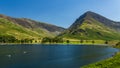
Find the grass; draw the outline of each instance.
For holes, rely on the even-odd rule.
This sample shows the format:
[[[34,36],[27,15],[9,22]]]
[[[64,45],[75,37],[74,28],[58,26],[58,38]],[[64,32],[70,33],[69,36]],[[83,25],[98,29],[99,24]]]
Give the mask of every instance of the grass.
[[[52,44],[83,44],[84,46],[84,44],[87,45],[105,45],[106,41],[104,40],[83,40],[83,42],[81,43],[81,40],[75,39],[65,39],[64,37],[64,42],[62,43],[50,43]],[[112,40],[107,42],[109,43],[107,44],[106,45],[109,45],[111,46],[117,43],[118,42],[120,41],[118,40]],[[34,42],[32,43],[37,43],[41,44],[41,39],[39,40],[33,40],[38,42]],[[66,40],[69,40],[69,43],[66,42]],[[95,42],[93,43],[92,41],[93,41]],[[47,44],[49,44],[48,42]]]
[[[116,42],[116,45],[112,47],[116,48],[120,48],[120,40],[117,44]]]
[[[83,40],[83,42],[81,43],[80,40],[71,41],[70,39],[69,45],[70,44],[105,44],[103,43],[106,41],[102,40],[95,40],[94,39],[94,43],[92,43],[93,40]],[[65,41],[64,43],[66,43]]]
[[[27,38],[31,39],[32,38],[36,39],[46,37],[47,36],[48,37],[52,37],[56,36],[55,33],[51,32],[48,31],[48,30],[38,27],[30,29],[32,28],[26,28],[9,20],[4,18],[0,18],[0,35],[10,35],[16,37],[18,39],[23,39]],[[33,24],[30,25],[35,26]]]
[[[40,37],[40,34],[36,32],[23,27],[17,24],[15,24],[12,22],[6,19],[0,18],[0,35],[9,35],[17,37],[16,38],[20,39],[23,38],[21,39],[26,38],[35,38],[33,37],[37,38]]]
[[[70,41],[69,44],[89,44],[93,44],[91,45],[95,44],[97,45],[100,44],[105,44],[106,40],[86,40],[82,40],[82,43],[81,42],[81,40],[76,39],[64,38],[64,40],[68,40]],[[118,40],[111,40],[107,41],[109,46],[110,44],[111,46],[114,45],[120,41]],[[68,42],[64,41],[64,44],[68,44],[66,43]],[[94,43],[92,42],[94,41]]]
[[[81,67],[82,68],[120,68],[120,52],[117,53],[112,57],[105,60],[100,61],[96,63],[91,64]]]

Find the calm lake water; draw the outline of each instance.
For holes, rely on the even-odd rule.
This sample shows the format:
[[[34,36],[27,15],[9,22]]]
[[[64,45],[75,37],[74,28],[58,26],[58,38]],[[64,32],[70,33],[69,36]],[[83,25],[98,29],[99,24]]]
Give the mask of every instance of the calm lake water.
[[[1,45],[0,48],[0,68],[79,68],[84,65],[91,63],[107,58],[111,56],[116,52],[119,51],[116,49],[111,47],[103,46],[91,46],[75,45],[57,45],[59,46],[51,45],[52,46],[46,45],[47,46],[43,45],[29,45],[25,44],[27,45]]]

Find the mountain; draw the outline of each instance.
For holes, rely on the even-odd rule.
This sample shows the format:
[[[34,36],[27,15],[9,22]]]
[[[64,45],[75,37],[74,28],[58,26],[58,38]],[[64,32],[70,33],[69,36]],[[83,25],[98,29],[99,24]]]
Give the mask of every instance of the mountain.
[[[59,37],[68,38],[79,39],[83,39],[96,40],[94,39],[98,40],[96,39],[109,40],[115,40],[120,39],[120,22],[116,22],[104,17],[105,16],[102,16],[96,13],[89,11],[85,13],[76,20],[68,29],[59,35]]]
[[[53,37],[59,34],[66,29],[64,29],[64,28],[49,24],[41,22],[40,22],[33,20],[25,18],[15,18],[7,16],[0,14],[0,35],[9,35],[14,36],[19,39],[26,38],[36,38],[49,37]]]

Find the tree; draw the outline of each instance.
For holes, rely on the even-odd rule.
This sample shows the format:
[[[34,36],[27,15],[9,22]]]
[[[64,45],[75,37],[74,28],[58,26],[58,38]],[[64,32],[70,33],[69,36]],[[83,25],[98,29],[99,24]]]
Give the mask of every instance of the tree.
[[[5,43],[13,43],[18,40],[14,37],[9,35],[0,35],[0,42]]]
[[[120,46],[120,42],[119,41],[116,45],[116,46]]]
[[[70,41],[68,40],[66,40],[66,43],[70,43]]]
[[[51,43],[52,41],[52,39],[48,37],[44,37],[41,42],[42,43],[46,43],[47,42]]]
[[[105,41],[105,44],[108,44],[108,41]]]
[[[61,38],[56,37],[54,38],[45,37],[43,38],[41,43],[63,43],[63,39]]]
[[[55,43],[63,43],[63,39],[61,38],[56,37],[52,39],[52,42]]]
[[[80,39],[80,43],[83,43],[85,41],[81,40]]]
[[[96,41],[92,40],[92,44],[96,43],[94,42]]]

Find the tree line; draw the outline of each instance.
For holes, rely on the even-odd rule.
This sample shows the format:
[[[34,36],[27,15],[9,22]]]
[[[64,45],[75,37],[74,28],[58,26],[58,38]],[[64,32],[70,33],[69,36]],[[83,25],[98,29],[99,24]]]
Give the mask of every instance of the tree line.
[[[14,36],[11,36],[11,35],[0,35],[0,43],[33,43],[33,41],[34,39],[28,39],[27,37],[26,39],[21,39],[19,40],[19,39],[17,39]],[[64,43],[65,41],[66,43],[71,43],[72,41],[69,40],[63,40],[63,38],[60,38],[60,37],[55,37],[55,38],[45,37],[41,39],[41,42],[38,43]],[[83,43],[86,42],[87,44],[88,40],[85,41],[85,40],[80,40],[79,43],[81,43],[81,44]],[[93,40],[91,40],[91,43],[93,43],[93,44],[97,42]],[[104,44],[108,44],[109,41],[106,40],[104,43]],[[37,43],[37,42],[34,42]],[[35,40],[36,41],[36,40]]]
[[[8,35],[0,35],[0,43],[32,43],[32,40],[34,39],[26,39],[28,38],[24,39],[20,39],[20,40],[15,38],[14,36]]]
[[[86,43],[91,42],[92,44],[97,43],[95,40],[91,40],[90,42],[90,40],[86,40],[74,41],[67,40],[63,40],[63,38],[56,37],[54,38],[44,37],[41,42],[42,43],[65,43],[63,42],[68,43],[78,42],[82,44],[82,43]],[[109,44],[109,42],[110,41],[106,40],[105,39],[104,44]]]
[[[56,37],[54,38],[44,37],[41,42],[42,43],[63,43],[63,39],[61,38]]]

